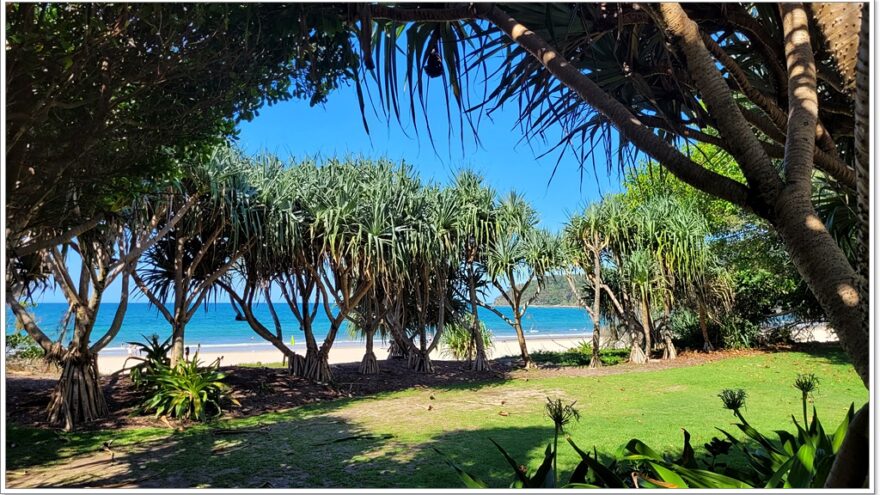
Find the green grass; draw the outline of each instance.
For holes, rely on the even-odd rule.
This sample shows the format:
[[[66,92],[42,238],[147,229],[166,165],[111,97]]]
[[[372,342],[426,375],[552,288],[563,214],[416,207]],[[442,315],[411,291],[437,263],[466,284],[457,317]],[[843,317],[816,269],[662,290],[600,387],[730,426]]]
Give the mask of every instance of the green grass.
[[[684,427],[688,429],[697,450],[719,432],[714,427],[730,428],[735,418],[722,407],[717,395],[724,388],[745,388],[749,394],[744,413],[751,424],[761,431],[792,428],[790,415],[799,415],[799,393],[792,385],[797,373],[814,373],[822,380],[814,399],[824,424],[836,427],[851,402],[858,408],[869,396],[842,352],[826,349],[809,354],[798,352],[776,353],[728,359],[693,367],[602,376],[519,379],[488,384],[414,389],[366,398],[335,401],[170,433],[158,429],[81,433],[63,442],[52,433],[8,425],[7,456],[10,471],[57,461],[75,454],[99,451],[104,440],[114,438],[113,446],[138,445],[142,448],[121,461],[129,464],[132,480],[147,473],[155,483],[176,486],[260,487],[266,481],[277,487],[293,486],[368,487],[461,487],[456,476],[432,447],[438,448],[463,467],[498,488],[510,483],[509,467],[488,439],[495,439],[520,461],[538,462],[553,431],[543,409],[547,396],[576,402],[582,417],[568,431],[583,450],[596,446],[600,453],[612,453],[631,438],[638,437],[658,451],[679,451]],[[559,470],[564,478],[577,462],[576,454],[566,445],[560,445]],[[268,429],[237,435],[217,435],[210,432],[216,427],[233,428],[262,426]]]

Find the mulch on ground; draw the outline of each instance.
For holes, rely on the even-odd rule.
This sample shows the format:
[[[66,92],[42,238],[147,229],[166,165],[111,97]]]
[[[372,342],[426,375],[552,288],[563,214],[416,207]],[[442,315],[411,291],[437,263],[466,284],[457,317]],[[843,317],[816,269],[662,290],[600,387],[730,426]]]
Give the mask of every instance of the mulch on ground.
[[[360,397],[419,387],[456,387],[511,380],[524,380],[554,377],[598,376],[621,373],[640,372],[697,365],[726,358],[751,355],[768,351],[754,350],[734,351],[727,350],[708,353],[684,351],[676,360],[655,360],[643,365],[623,364],[598,368],[544,365],[536,369],[522,370],[518,359],[504,358],[492,360],[493,372],[476,372],[467,370],[464,363],[457,361],[434,361],[435,374],[417,374],[408,369],[404,360],[380,361],[380,374],[362,376],[358,371],[359,362],[331,365],[335,381],[334,385],[316,384],[290,375],[284,369],[229,366],[222,368],[240,406],[227,407],[223,418],[238,418],[285,410],[303,405],[347,398]],[[6,386],[7,419],[19,425],[47,428],[45,413],[58,373],[48,368],[43,370],[15,371],[7,369]],[[149,415],[137,415],[137,407],[144,397],[135,389],[126,375],[102,376],[102,384],[111,414],[104,420],[87,425],[83,429],[142,427],[170,427],[169,422]]]

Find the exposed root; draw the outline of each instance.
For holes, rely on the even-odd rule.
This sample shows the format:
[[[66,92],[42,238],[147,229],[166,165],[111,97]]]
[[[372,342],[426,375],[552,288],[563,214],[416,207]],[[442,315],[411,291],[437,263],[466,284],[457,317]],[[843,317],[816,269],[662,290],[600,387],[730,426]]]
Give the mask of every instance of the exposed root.
[[[433,374],[435,371],[433,363],[428,355],[419,351],[414,351],[409,354],[408,361],[408,366],[414,371],[420,373]]]
[[[320,351],[317,352],[309,350],[306,354],[301,372],[295,375],[310,381],[320,383],[331,383],[333,379],[326,354]]]
[[[100,384],[98,376],[96,355],[91,355],[87,352],[71,351],[62,358],[62,374],[52,395],[48,409],[49,423],[62,425],[65,430],[70,431],[79,425],[97,420],[110,414]]]
[[[631,352],[629,358],[629,362],[637,364],[643,364],[647,362],[648,358],[642,349],[640,345],[633,345],[631,348]]]
[[[366,375],[375,374],[379,374],[379,366],[375,355],[371,350],[364,355],[359,368],[359,373]]]
[[[471,361],[470,366],[470,370],[475,371],[491,371],[490,363],[483,349],[478,349],[476,353],[476,357]]]

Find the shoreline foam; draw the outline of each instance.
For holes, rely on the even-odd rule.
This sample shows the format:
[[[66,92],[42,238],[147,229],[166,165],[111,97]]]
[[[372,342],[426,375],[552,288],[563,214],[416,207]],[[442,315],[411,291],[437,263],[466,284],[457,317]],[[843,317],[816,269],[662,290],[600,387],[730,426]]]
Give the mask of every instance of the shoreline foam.
[[[199,354],[200,362],[209,363],[220,357],[222,366],[258,363],[270,363],[281,362],[283,357],[282,352],[268,343],[253,343],[243,347],[223,350],[201,346]],[[585,334],[581,336],[567,336],[554,337],[549,335],[528,339],[527,344],[530,353],[538,351],[562,351],[577,345],[590,336]],[[330,351],[328,359],[331,364],[358,362],[363,358],[365,344],[361,341],[338,342]],[[128,355],[122,352],[112,354],[102,350],[98,357],[99,373],[109,374],[122,370]],[[520,351],[516,337],[506,338],[495,338],[489,357],[519,356]],[[387,343],[380,344],[377,342],[374,352],[378,360],[385,360],[388,355]],[[453,359],[443,354],[444,348],[439,346],[431,354],[432,359]],[[299,342],[292,348],[299,354],[305,354],[305,344]],[[190,346],[191,352],[195,352],[197,346]]]

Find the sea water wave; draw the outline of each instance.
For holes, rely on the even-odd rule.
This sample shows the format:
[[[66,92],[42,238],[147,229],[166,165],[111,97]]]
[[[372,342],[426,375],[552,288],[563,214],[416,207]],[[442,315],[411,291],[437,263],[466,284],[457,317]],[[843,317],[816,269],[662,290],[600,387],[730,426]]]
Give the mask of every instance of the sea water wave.
[[[228,303],[209,303],[203,310],[199,310],[187,326],[186,339],[188,345],[206,348],[236,348],[261,346],[272,346],[254,333],[246,322],[236,320],[234,308]],[[523,321],[524,330],[532,337],[558,338],[591,335],[592,323],[585,312],[579,308],[561,307],[530,307]],[[170,327],[158,311],[146,303],[129,303],[121,330],[108,346],[106,350],[121,349],[129,342],[144,340],[144,336],[155,334],[163,338],[170,336]],[[68,306],[63,303],[40,303],[33,309],[37,322],[48,336],[56,339],[60,331],[59,325]],[[480,308],[480,318],[496,339],[505,340],[515,337],[515,332],[506,322],[490,311]],[[298,322],[285,304],[275,304],[284,333],[285,341],[289,343],[291,335],[299,345],[303,339]],[[92,338],[98,338],[111,323],[118,305],[114,303],[101,304]],[[319,309],[313,327],[317,339],[322,340],[326,336],[330,326],[329,320],[323,310]],[[338,333],[336,341],[343,345],[359,343],[358,339],[351,336],[346,325]],[[256,316],[265,322],[272,322],[266,304],[255,305]],[[15,319],[8,306],[5,313],[7,333],[15,332]],[[511,309],[502,307],[500,311],[508,317],[512,315]]]

